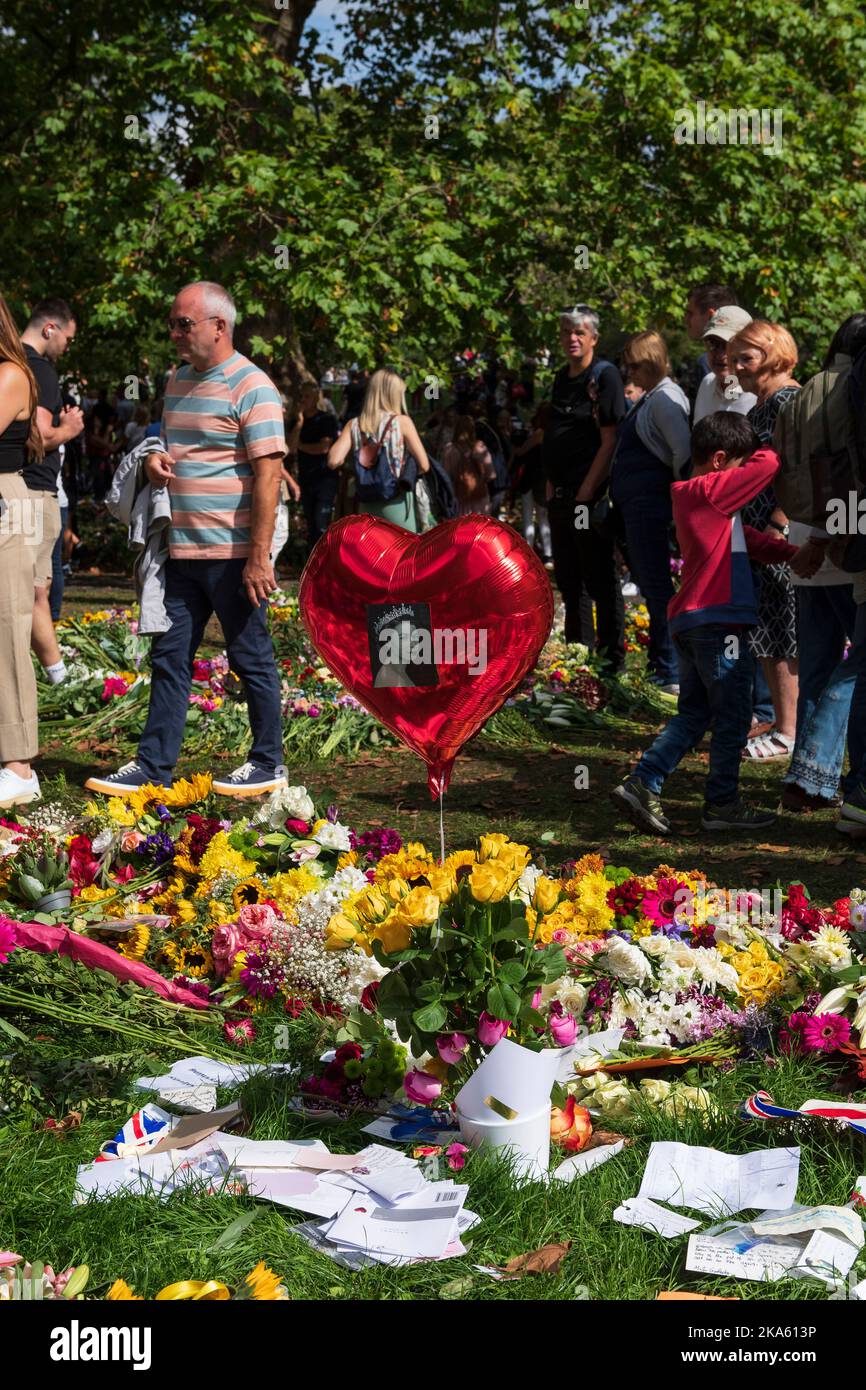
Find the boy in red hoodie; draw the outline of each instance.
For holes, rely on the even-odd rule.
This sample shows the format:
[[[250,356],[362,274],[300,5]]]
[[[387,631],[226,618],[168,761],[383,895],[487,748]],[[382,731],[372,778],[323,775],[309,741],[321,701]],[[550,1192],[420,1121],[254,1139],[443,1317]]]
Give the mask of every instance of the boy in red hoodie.
[[[773,824],[777,816],[748,806],[740,800],[738,789],[741,754],[751,725],[753,662],[745,631],[757,623],[757,603],[749,559],[765,563],[791,562],[798,551],[776,531],[759,532],[742,524],[739,511],[771,482],[781,462],[771,449],[756,448],[758,439],[746,418],[734,412],[717,412],[704,417],[694,428],[692,439],[693,477],[672,485],[673,516],[683,560],[681,588],[668,605],[668,618],[680,665],[678,711],[611,798],[641,829],[664,835],[671,830],[658,797],[663,784],[684,757],[712,729],[702,825],[704,830],[763,829]],[[798,571],[808,574],[813,562],[803,555]]]

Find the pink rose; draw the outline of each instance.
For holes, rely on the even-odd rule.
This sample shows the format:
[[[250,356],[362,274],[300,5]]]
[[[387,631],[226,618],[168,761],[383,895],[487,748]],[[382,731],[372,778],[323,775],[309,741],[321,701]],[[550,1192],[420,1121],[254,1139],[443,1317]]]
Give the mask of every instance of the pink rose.
[[[408,1100],[412,1103],[422,1105],[429,1105],[435,1102],[441,1094],[443,1084],[435,1077],[416,1068],[404,1076],[403,1088]]]
[[[573,1015],[564,1011],[562,1005],[556,1000],[551,1007],[549,1019],[549,1026],[553,1040],[558,1047],[567,1047],[574,1043],[577,1032],[577,1021]]]
[[[449,1065],[457,1065],[461,1060],[469,1045],[469,1038],[463,1034],[457,1032],[437,1038],[436,1046],[442,1061]]]
[[[276,919],[276,915],[271,907],[261,903],[251,903],[243,906],[238,914],[237,923],[247,938],[260,943],[271,938]]]
[[[482,1046],[491,1047],[497,1044],[506,1034],[511,1025],[510,1021],[493,1018],[487,1011],[482,1011],[478,1021],[477,1030],[477,1037]]]
[[[455,1141],[446,1148],[445,1153],[447,1159],[448,1167],[454,1171],[459,1171],[465,1166],[465,1156],[469,1151],[467,1146],[457,1141]]]
[[[146,837],[142,832],[135,830],[128,830],[123,833],[120,844],[122,852],[127,853],[133,853]]]
[[[299,837],[306,836],[310,828],[309,823],[302,820],[289,818],[285,822],[285,829],[291,833]]]
[[[211,951],[218,975],[224,976],[229,973],[233,961],[242,944],[242,936],[235,923],[219,925],[214,931],[211,938]]]

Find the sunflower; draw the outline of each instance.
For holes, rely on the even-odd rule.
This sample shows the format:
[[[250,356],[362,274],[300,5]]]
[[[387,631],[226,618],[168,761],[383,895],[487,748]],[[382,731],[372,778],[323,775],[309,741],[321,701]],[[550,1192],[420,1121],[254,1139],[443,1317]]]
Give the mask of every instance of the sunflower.
[[[135,1294],[130,1286],[123,1279],[116,1279],[106,1295],[106,1300],[119,1301],[144,1301],[142,1296]]]
[[[183,808],[202,800],[210,794],[212,787],[212,777],[210,773],[201,774],[197,773],[190,779],[183,778],[176,781],[161,799],[167,807],[178,808]]]
[[[288,1298],[287,1292],[281,1281],[281,1276],[277,1275],[261,1261],[246,1278],[245,1283],[251,1292],[246,1296],[256,1300],[269,1301],[284,1300]]]
[[[148,947],[150,940],[150,929],[143,925],[131,929],[117,948],[118,952],[127,959],[138,961],[142,959]]]
[[[237,884],[232,893],[232,904],[237,913],[246,905],[259,902],[263,898],[269,896],[267,885],[260,879],[254,876]]]
[[[354,867],[357,863],[357,851],[351,850],[341,854],[338,858],[337,863],[337,870],[343,869],[349,867]]]
[[[184,975],[191,979],[202,979],[214,974],[214,962],[211,954],[207,949],[196,944],[192,944],[179,950],[175,972]]]

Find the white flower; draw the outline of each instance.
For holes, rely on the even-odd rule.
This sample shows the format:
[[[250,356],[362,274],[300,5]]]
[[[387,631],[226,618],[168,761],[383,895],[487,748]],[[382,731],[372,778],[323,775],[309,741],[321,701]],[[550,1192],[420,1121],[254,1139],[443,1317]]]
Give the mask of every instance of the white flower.
[[[628,989],[624,998],[619,992],[612,1000],[608,1027],[613,1028],[623,1028],[630,1020],[639,1026],[647,1005],[645,998],[639,989]]]
[[[735,968],[725,961],[715,948],[697,948],[692,953],[696,971],[703,982],[713,987],[736,993],[738,989],[738,976]]]
[[[606,970],[627,984],[640,985],[652,972],[650,964],[645,955],[640,949],[628,943],[619,937],[611,937],[596,957]]]
[[[656,933],[642,938],[639,943],[641,949],[650,957],[656,959],[666,958],[671,953],[672,940],[661,933]]]
[[[588,997],[588,990],[586,986],[566,975],[557,982],[556,997],[564,1009],[578,1019],[582,1016]]]
[[[743,947],[748,944],[747,921],[734,913],[720,913],[717,917],[707,919],[714,927],[714,934],[717,942],[722,942],[737,947]]]
[[[665,1046],[669,1045],[670,1041],[668,1034],[669,1030],[666,1024],[658,1021],[645,1023],[639,1041],[659,1046]]]
[[[534,892],[537,881],[542,875],[541,869],[530,863],[522,872],[516,884],[516,894],[525,901],[530,902]]]
[[[315,812],[314,804],[307,792],[306,786],[300,786],[279,788],[272,792],[253,820],[257,823],[268,822],[272,829],[280,828],[286,819],[296,819],[309,822],[313,819]]]
[[[100,855],[109,848],[116,835],[112,828],[106,828],[97,835],[92,842],[92,850],[95,855]]]
[[[331,823],[326,822],[314,836],[314,840],[325,848],[337,851],[348,851],[351,847],[349,829],[338,822]]]
[[[849,913],[849,920],[850,924],[855,931],[866,931],[866,902],[855,902],[852,897]]]
[[[846,969],[851,963],[852,958],[847,934],[834,926],[824,924],[806,945],[810,955],[817,961],[835,971]]]

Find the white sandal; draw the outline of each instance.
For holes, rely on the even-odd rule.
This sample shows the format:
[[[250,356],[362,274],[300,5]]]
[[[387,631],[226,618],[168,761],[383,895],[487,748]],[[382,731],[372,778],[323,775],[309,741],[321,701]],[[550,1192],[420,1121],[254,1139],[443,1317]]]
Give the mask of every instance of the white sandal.
[[[776,730],[770,733],[748,740],[743,753],[744,757],[762,761],[769,761],[786,759],[792,755],[795,744],[795,739]]]

